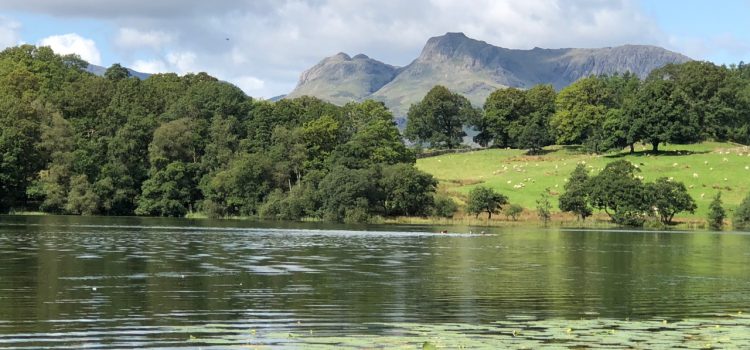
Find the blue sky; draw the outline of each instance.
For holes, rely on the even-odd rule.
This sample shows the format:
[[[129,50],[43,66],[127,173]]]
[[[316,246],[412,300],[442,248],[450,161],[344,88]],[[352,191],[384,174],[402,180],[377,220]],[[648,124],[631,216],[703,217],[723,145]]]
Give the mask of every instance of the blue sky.
[[[293,90],[300,73],[323,58],[341,51],[352,54],[363,53],[393,65],[406,65],[418,55],[424,43],[429,37],[457,31],[498,46],[526,49],[536,47],[594,47],[640,44],[658,45],[694,58],[724,64],[750,61],[750,26],[745,18],[750,11],[750,0],[714,1],[577,0],[525,0],[521,2],[512,0],[415,0],[407,2],[396,0],[149,0],[112,1],[101,0],[0,0],[0,48],[25,43],[50,45],[60,53],[75,52],[91,62],[105,66],[120,63],[140,71],[185,73],[203,71],[236,84],[252,96],[269,98]]]

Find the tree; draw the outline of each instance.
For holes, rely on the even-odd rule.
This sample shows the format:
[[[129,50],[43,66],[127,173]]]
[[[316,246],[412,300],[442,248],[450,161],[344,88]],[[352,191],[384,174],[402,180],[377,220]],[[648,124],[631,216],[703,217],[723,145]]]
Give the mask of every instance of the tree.
[[[347,222],[363,222],[368,220],[371,216],[379,214],[378,208],[382,208],[383,194],[377,182],[380,177],[378,168],[352,169],[341,167],[335,167],[320,182],[318,189],[321,194],[321,205],[320,210],[323,218],[330,221]]]
[[[142,186],[142,193],[138,200],[138,206],[135,211],[136,215],[181,217],[188,213],[191,207],[192,190],[196,188],[195,177],[195,167],[181,162],[171,162],[163,169],[152,169],[152,173],[149,179],[144,182]]]
[[[477,217],[485,211],[488,215],[488,219],[491,219],[492,214],[496,212],[503,205],[508,203],[507,197],[501,194],[496,192],[492,189],[484,186],[477,186],[469,192],[469,195],[467,205],[467,212],[474,214]]]
[[[693,214],[697,207],[692,197],[688,194],[687,189],[684,184],[680,182],[672,181],[665,177],[661,177],[654,182],[646,185],[646,189],[649,193],[651,203],[661,222],[666,225],[670,225],[675,214],[683,211],[687,211]]]
[[[529,149],[529,153],[536,154],[540,152],[544,146],[551,145],[554,139],[550,133],[550,129],[547,117],[538,112],[535,112],[526,118],[525,119],[523,125],[518,127],[519,133],[516,139],[515,146],[519,148]]]
[[[486,99],[483,110],[483,115],[480,122],[476,127],[481,132],[473,139],[482,146],[486,146],[491,143],[496,147],[510,147],[513,143],[510,136],[511,132],[512,124],[520,119],[529,113],[529,106],[526,99],[526,94],[524,90],[512,88],[494,90]]]
[[[450,197],[443,195],[435,195],[434,202],[431,214],[432,216],[448,218],[452,218],[458,209],[457,204]]]
[[[599,142],[602,137],[602,128],[608,109],[615,105],[614,92],[610,89],[602,78],[592,76],[577,81],[560,91],[556,99],[556,111],[551,120],[551,124],[555,130],[557,137],[557,142],[561,144],[576,144],[593,143],[592,151],[599,151]]]
[[[517,204],[511,204],[505,208],[504,213],[506,216],[516,222],[519,216],[523,211],[523,207]]]
[[[734,228],[740,230],[745,230],[750,229],[750,193],[743,200],[737,208],[734,214],[732,223]]]
[[[592,210],[588,203],[588,189],[587,189],[589,178],[588,170],[584,164],[578,164],[568,180],[564,186],[565,191],[559,198],[559,207],[562,212],[571,212],[577,215],[581,220],[585,220],[587,217],[592,215]]]
[[[79,175],[71,178],[70,190],[65,208],[66,212],[73,214],[90,215],[97,213],[99,205],[99,197],[94,192],[92,186],[85,175]]]
[[[536,153],[543,147],[552,143],[554,139],[550,133],[549,120],[554,112],[555,91],[551,85],[538,85],[528,90],[522,90],[514,88],[502,89],[497,90],[490,95],[485,102],[483,114],[475,126],[479,130],[479,134],[473,140],[483,146],[491,144],[496,147],[510,147],[531,149],[531,153]]]
[[[551,220],[551,212],[552,206],[549,199],[549,188],[546,188],[541,194],[539,200],[538,198],[536,202],[537,206],[536,208],[538,217],[542,220],[545,225]]]
[[[437,186],[437,182],[432,175],[428,174],[417,169],[411,164],[403,163],[389,166],[383,168],[380,183],[380,187],[384,193],[384,200],[385,214],[389,216],[397,216],[401,215],[410,216],[426,216],[433,205],[433,195]]]
[[[466,98],[459,94],[453,93],[443,86],[437,85],[428,92],[421,102],[411,106],[407,114],[408,118],[405,133],[406,138],[412,141],[422,143],[429,143],[432,147],[452,149],[459,145],[466,134],[463,130],[463,126],[475,119],[478,113]]]
[[[115,81],[123,79],[126,79],[130,77],[130,72],[126,68],[121,66],[119,63],[116,63],[111,66],[105,71],[104,76],[106,79]]]
[[[642,225],[650,209],[650,199],[641,180],[635,177],[635,173],[640,170],[624,159],[609,163],[599,174],[590,178],[587,187],[589,191],[589,203],[595,208],[605,211],[615,223],[623,225],[634,226]]]
[[[707,219],[710,228],[714,230],[721,230],[724,224],[724,220],[726,215],[721,198],[721,192],[717,192],[712,201],[709,205],[709,211]]]
[[[703,121],[695,114],[696,109],[692,108],[689,95],[681,91],[677,81],[669,75],[658,69],[650,75],[636,95],[634,103],[628,105],[629,109],[626,112],[638,128],[636,138],[652,145],[653,152],[657,154],[659,145],[664,142],[679,143],[687,143],[700,141],[704,139],[704,134],[702,130]]]
[[[194,131],[196,128],[195,121],[188,118],[181,118],[161,125],[154,131],[153,138],[149,146],[149,158],[151,165],[159,169],[163,168],[168,164],[175,161],[196,163],[198,157],[200,135]]]
[[[271,160],[260,154],[252,154],[242,153],[232,160],[225,170],[219,171],[203,179],[201,185],[202,192],[205,198],[203,206],[211,209],[212,216],[242,215],[256,215],[260,205],[271,190]]]

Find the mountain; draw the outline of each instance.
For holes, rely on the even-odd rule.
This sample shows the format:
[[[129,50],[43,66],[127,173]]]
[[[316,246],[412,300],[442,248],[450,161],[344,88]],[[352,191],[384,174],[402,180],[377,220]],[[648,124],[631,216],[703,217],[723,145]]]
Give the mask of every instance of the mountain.
[[[394,79],[398,71],[398,68],[370,58],[362,53],[352,57],[344,53],[339,53],[331,57],[326,58],[311,68],[302,73],[297,88],[285,97],[292,98],[306,95],[318,97],[337,104],[343,104],[347,102],[366,98]]]
[[[89,64],[85,71],[87,71],[98,76],[103,76],[108,68],[103,67],[97,65]],[[135,77],[142,80],[148,78],[151,74],[135,71],[129,68],[126,68],[131,76]]]
[[[481,106],[488,95],[496,89],[509,87],[528,88],[538,84],[551,84],[559,90],[585,76],[631,72],[642,78],[648,75],[652,70],[670,63],[681,63],[691,60],[685,56],[656,46],[630,45],[593,49],[574,48],[517,50],[499,47],[466,37],[463,33],[448,33],[442,36],[430,38],[417,58],[405,67],[399,68],[359,55],[352,58],[343,53],[327,58],[303,73],[296,88],[287,97],[310,95],[338,104],[369,98],[384,101],[397,117],[405,115],[410,105],[419,101],[435,85],[440,84],[464,95],[477,106]]]

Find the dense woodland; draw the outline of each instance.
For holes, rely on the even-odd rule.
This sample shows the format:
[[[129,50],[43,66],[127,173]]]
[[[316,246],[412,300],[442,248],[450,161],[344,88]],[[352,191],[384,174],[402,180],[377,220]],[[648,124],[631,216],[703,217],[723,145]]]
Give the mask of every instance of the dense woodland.
[[[200,211],[212,217],[251,216],[279,219],[313,218],[333,221],[362,222],[385,216],[453,215],[457,206],[448,198],[436,196],[437,180],[414,167],[416,147],[407,147],[390,112],[382,103],[371,100],[339,106],[308,97],[271,102],[251,99],[236,87],[203,73],[186,75],[158,74],[142,80],[129,76],[127,69],[113,64],[101,78],[85,71],[87,63],[74,56],[58,56],[50,48],[25,45],[0,52],[0,211],[38,210],[51,213],[118,215],[178,216]],[[711,139],[750,143],[750,68],[744,65],[725,67],[703,62],[693,62],[656,69],[644,82],[631,75],[584,78],[557,93],[550,85],[541,85],[525,90],[510,88],[493,92],[482,109],[475,108],[462,96],[437,85],[421,101],[410,108],[404,136],[419,146],[438,148],[459,148],[467,127],[477,130],[474,140],[482,146],[529,149],[532,154],[551,144],[577,144],[594,153],[649,143],[656,152],[662,143],[688,143]],[[583,203],[607,211],[607,204]],[[495,202],[504,202],[501,197],[489,197]],[[477,206],[468,212],[487,210]]]
[[[47,47],[20,46],[0,52],[0,186],[1,210],[39,210],[51,213],[121,215],[180,216],[199,210],[211,216],[257,216],[286,219],[315,218],[337,221],[366,221],[375,216],[426,215],[432,211],[436,180],[413,167],[415,155],[404,143],[391,114],[380,102],[351,103],[340,107],[310,97],[272,102],[250,99],[240,89],[203,73],[186,75],[158,74],[142,81],[128,76],[127,70],[115,64],[101,77],[83,71],[86,63],[74,56],[57,56]]]

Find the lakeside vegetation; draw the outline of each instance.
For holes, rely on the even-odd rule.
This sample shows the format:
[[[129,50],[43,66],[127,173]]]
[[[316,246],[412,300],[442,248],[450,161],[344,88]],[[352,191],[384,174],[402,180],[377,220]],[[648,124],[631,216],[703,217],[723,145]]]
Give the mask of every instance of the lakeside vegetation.
[[[559,213],[557,198],[569,192],[562,209],[601,220],[609,214],[616,224],[642,225],[648,216],[669,225],[676,214],[678,221],[706,222],[709,201],[720,192],[729,217],[750,219],[750,214],[736,209],[749,190],[746,178],[750,171],[750,151],[740,144],[750,141],[750,68],[744,65],[721,67],[701,61],[659,68],[643,81],[632,75],[584,78],[557,93],[549,84],[526,89],[502,89],[490,94],[483,109],[474,108],[464,97],[438,85],[410,109],[404,136],[416,144],[409,148],[396,127],[393,116],[383,103],[370,100],[338,106],[308,96],[274,102],[251,99],[236,87],[203,73],[184,75],[158,74],[142,80],[130,76],[127,70],[115,63],[101,78],[85,71],[87,63],[74,56],[59,56],[46,47],[23,45],[0,52],[0,132],[0,211],[88,215],[246,217],[287,220],[319,220],[344,222],[467,221],[466,217],[493,216],[491,221],[570,221],[574,216]],[[607,165],[621,161],[620,171],[602,184],[623,178],[643,200],[617,204],[596,198],[594,182],[582,182],[573,190],[565,182],[578,164],[595,180]],[[416,159],[425,146],[433,150],[461,148],[461,139],[469,126],[479,131],[474,140],[489,150]],[[686,197],[655,198],[659,193],[686,192]],[[712,225],[716,227],[723,207],[714,205]],[[627,220],[617,207],[629,208]],[[681,202],[679,210],[663,209]]]

